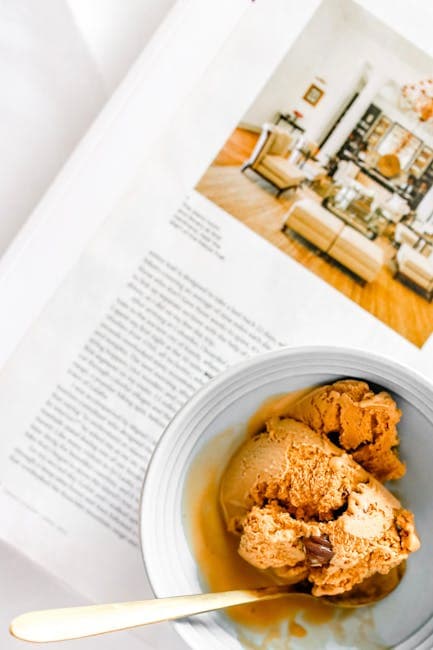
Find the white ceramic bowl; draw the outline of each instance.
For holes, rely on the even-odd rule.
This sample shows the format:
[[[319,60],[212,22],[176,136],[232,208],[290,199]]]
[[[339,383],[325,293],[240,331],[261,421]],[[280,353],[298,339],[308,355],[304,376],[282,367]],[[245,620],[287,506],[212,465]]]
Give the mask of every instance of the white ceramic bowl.
[[[375,628],[383,643],[378,645],[341,645],[337,641],[314,638],[310,633],[303,639],[295,640],[290,648],[343,648],[392,647],[401,650],[427,650],[433,647],[433,386],[418,374],[388,359],[365,352],[348,349],[321,347],[284,349],[253,358],[229,369],[203,387],[183,408],[168,426],[155,451],[146,476],[141,503],[141,541],[146,570],[156,597],[202,592],[199,569],[191,552],[186,535],[183,496],[186,476],[194,458],[206,442],[229,427],[246,423],[249,417],[267,397],[313,385],[331,382],[344,377],[360,378],[383,387],[392,393],[404,413],[399,427],[402,457],[407,463],[407,474],[399,483],[398,492],[406,506],[415,512],[417,528],[422,541],[422,548],[410,558],[406,574],[400,588],[370,609]],[[176,624],[176,630],[194,650],[238,650],[242,647],[229,620],[224,614],[215,612],[190,618]]]

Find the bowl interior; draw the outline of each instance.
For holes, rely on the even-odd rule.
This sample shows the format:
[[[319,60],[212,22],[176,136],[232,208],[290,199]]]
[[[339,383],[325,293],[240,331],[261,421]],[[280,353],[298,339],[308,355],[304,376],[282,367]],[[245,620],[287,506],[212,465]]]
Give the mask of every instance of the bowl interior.
[[[265,399],[274,395],[347,377],[360,378],[383,387],[392,393],[404,413],[399,428],[401,443],[401,456],[407,463],[407,474],[398,484],[398,496],[406,506],[415,512],[417,528],[422,542],[422,548],[409,559],[407,572],[399,588],[384,600],[372,607],[360,610],[351,624],[365,627],[366,615],[369,626],[376,631],[365,648],[397,647],[402,650],[432,648],[433,620],[433,564],[429,556],[433,541],[432,512],[433,473],[430,466],[433,455],[433,389],[425,380],[391,361],[362,352],[323,348],[308,348],[299,350],[284,350],[257,357],[231,369],[205,386],[180,412],[168,427],[155,452],[147,476],[143,492],[141,519],[141,539],[146,568],[152,586],[157,597],[202,592],[199,571],[187,540],[188,514],[183,499],[185,480],[193,460],[207,442],[232,426],[242,433],[242,427]],[[221,612],[194,617],[176,625],[178,630],[192,648],[239,649],[243,647],[238,639],[234,625]],[[291,641],[291,648],[352,648],[361,646],[345,645],[329,637],[329,630],[316,628],[304,638]]]

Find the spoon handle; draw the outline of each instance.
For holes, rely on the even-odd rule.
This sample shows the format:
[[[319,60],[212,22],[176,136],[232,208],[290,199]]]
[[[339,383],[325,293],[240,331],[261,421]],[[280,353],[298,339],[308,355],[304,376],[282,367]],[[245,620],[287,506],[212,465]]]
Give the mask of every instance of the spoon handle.
[[[20,615],[11,622],[10,633],[21,640],[41,643],[74,639],[165,621],[259,600],[267,600],[284,596],[287,592],[287,587],[271,586],[257,589],[231,591],[154,599],[141,601],[35,611]]]

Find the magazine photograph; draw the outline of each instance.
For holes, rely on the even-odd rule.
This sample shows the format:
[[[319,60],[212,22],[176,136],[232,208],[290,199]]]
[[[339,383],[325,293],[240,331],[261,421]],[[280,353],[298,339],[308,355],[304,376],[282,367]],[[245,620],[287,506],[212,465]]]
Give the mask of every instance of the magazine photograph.
[[[431,57],[397,34],[352,0],[347,0],[342,9],[338,3],[324,2],[283,59],[197,185],[198,191],[418,347],[422,347],[433,330],[433,130],[430,121],[432,109],[433,83],[425,78],[433,64]]]

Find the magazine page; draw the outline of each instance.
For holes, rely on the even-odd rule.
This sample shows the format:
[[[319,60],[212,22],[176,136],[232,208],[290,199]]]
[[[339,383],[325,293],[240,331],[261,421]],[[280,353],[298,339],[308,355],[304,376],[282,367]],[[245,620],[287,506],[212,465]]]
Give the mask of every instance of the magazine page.
[[[2,537],[88,597],[100,601],[142,598],[148,594],[137,537],[140,492],[145,470],[155,444],[168,421],[199,387],[235,361],[285,345],[339,344],[380,352],[431,375],[432,362],[429,233],[433,148],[426,117],[427,107],[412,99],[432,59],[354,2],[346,2],[342,15],[336,2],[324,0],[308,22],[303,13],[305,28],[290,48],[276,29],[271,38],[281,49],[263,87],[250,75],[243,98],[229,103],[219,94],[207,115],[217,124],[220,111],[228,111],[224,140],[215,141],[215,131],[204,141],[194,127],[210,100],[200,87],[189,98],[143,164],[139,177],[92,241],[5,368],[0,381],[0,409],[5,437],[2,441]],[[221,82],[221,59],[208,67],[207,78],[210,89]],[[235,36],[224,45],[222,62],[239,55],[239,41]]]
[[[167,127],[176,120],[176,114],[198,83],[206,96],[212,95],[212,88],[208,86],[205,72],[237,25],[255,38],[255,34],[248,30],[250,5],[243,0],[221,0],[218,5],[197,0],[183,0],[175,5],[76,149],[0,260],[0,310],[9,316],[0,320],[0,368],[11,354],[19,341],[63,279],[77,261],[81,252],[101,224],[131,185],[144,159],[153,154],[156,142]],[[263,66],[268,61],[273,66],[274,57],[280,55],[277,42],[261,59]],[[209,122],[196,120],[196,130],[203,130]],[[251,53],[247,66],[254,64],[258,54]],[[263,83],[257,71],[256,83]],[[299,28],[294,21],[294,36]],[[315,4],[318,0],[309,0],[308,4]],[[230,70],[229,75],[242,71]],[[29,277],[33,287],[29,292]],[[246,40],[243,46],[251,47]]]

